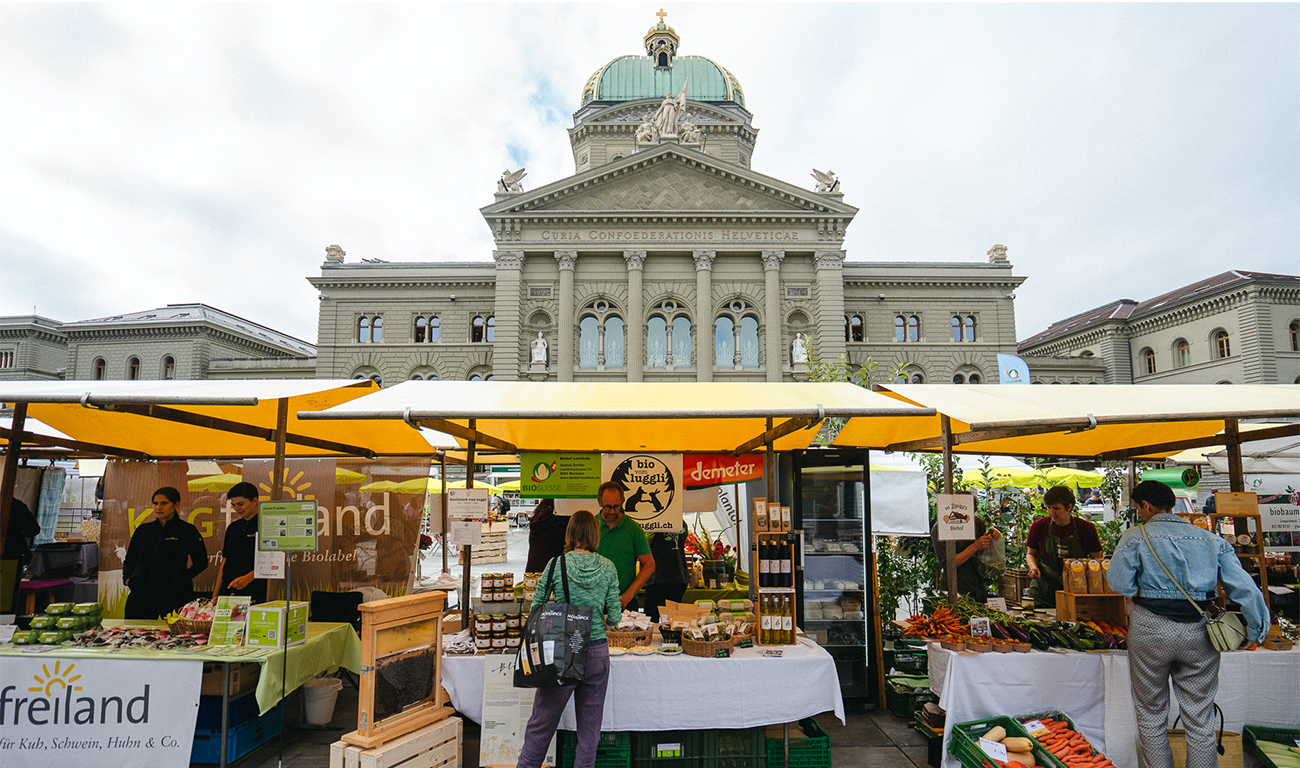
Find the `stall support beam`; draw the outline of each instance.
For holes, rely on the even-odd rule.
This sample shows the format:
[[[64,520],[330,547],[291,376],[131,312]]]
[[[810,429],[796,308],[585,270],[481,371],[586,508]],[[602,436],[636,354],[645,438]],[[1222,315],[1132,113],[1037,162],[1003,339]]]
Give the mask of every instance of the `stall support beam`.
[[[20,435],[11,429],[0,427],[0,437],[8,439],[12,442],[13,438],[18,438],[23,444],[47,447],[55,447],[95,454],[111,455],[140,460],[149,460],[153,458],[148,454],[137,451],[99,444],[89,443],[46,436],[24,431]]]
[[[1185,450],[1191,448],[1224,445],[1229,443],[1230,438],[1225,433],[1209,437],[1136,447],[1097,455],[1096,460],[1101,461],[1119,460],[1151,454]],[[1300,435],[1300,423],[1296,423],[1238,433],[1238,443]]]
[[[3,476],[0,480],[0,549],[4,544],[4,540],[7,535],[11,505],[14,497],[18,467],[27,410],[27,402],[15,402],[14,406],[12,424],[3,465],[4,469]]]
[[[1238,419],[1226,419],[1225,424],[1225,445],[1227,452],[1230,486],[1231,492],[1243,492],[1245,489],[1243,464],[1241,450],[1241,441]]]
[[[478,432],[474,426],[476,420],[470,419],[468,428],[444,419],[436,419],[422,418],[417,420],[421,426],[448,434],[466,441],[485,445],[512,454],[519,453],[519,449],[514,445],[506,441]],[[472,454],[467,461],[467,465],[473,465]]]
[[[953,494],[952,461],[952,434],[950,418],[946,415],[940,415],[943,445],[943,452],[942,456],[944,477],[944,494]],[[956,540],[949,539],[944,542],[945,549],[946,581],[949,607],[955,610],[958,595],[956,565]]]
[[[774,440],[802,429],[810,427],[816,423],[817,419],[802,417],[798,417],[787,420],[773,429],[773,419],[767,418],[767,428],[764,434],[750,440],[734,449],[733,454],[738,456],[753,450],[758,447],[766,445],[770,453],[772,449],[772,444]]]
[[[473,610],[471,592],[472,547],[466,544],[463,548],[464,561],[462,573],[463,593],[465,608],[461,611],[465,626],[469,626],[473,619]],[[472,439],[467,442],[466,469],[466,489],[473,488],[474,476],[474,462],[477,442]],[[476,420],[470,419],[467,424],[470,432],[476,434]],[[444,491],[446,487],[444,478]]]
[[[211,429],[265,439],[269,441],[277,440],[277,432],[286,432],[278,423],[276,430],[229,420],[197,414],[158,405],[111,404],[100,407],[104,410],[161,419]],[[377,455],[370,449],[302,435],[285,434],[286,442],[350,455],[373,458]]]

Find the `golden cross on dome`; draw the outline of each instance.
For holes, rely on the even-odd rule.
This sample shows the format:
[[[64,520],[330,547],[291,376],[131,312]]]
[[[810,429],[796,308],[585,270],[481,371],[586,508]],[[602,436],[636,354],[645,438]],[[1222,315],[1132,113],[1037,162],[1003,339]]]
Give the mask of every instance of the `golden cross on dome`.
[[[661,8],[656,14],[659,18],[659,23],[663,24],[664,20],[665,15],[666,17],[666,12]]]

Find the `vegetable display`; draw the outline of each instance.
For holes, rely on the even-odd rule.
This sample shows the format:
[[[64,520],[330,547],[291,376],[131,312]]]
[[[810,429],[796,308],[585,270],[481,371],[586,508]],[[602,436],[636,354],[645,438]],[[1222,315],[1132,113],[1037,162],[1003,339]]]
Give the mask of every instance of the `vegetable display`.
[[[1104,754],[1095,750],[1083,735],[1070,727],[1069,723],[1048,718],[1044,718],[1039,721],[1051,732],[1046,735],[1038,735],[1034,737],[1037,742],[1056,757],[1068,768],[1110,768],[1113,764]]]

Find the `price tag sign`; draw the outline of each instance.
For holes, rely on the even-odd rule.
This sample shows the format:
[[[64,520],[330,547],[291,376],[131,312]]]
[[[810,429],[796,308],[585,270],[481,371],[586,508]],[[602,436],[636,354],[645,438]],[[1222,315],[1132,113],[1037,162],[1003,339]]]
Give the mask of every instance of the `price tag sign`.
[[[1031,737],[1037,738],[1041,736],[1049,735],[1051,732],[1049,728],[1044,725],[1041,721],[1035,720],[1022,724]]]
[[[1006,599],[1002,597],[991,597],[986,601],[986,605],[990,608],[1005,613],[1007,612],[1007,606]]]
[[[972,540],[976,538],[975,507],[973,495],[967,494],[953,495],[940,493],[937,497],[938,523],[938,537],[939,541],[952,540]]]
[[[463,546],[478,546],[481,542],[482,524],[474,519],[469,521],[449,521],[448,539],[447,543],[449,547],[456,548]]]
[[[988,618],[980,617],[972,617],[970,620],[970,634],[974,637],[989,637],[992,635],[990,626],[990,622]]]
[[[979,745],[985,753],[995,760],[1000,761],[1005,763],[1008,758],[1006,746],[1001,743],[982,738],[979,738]]]
[[[724,648],[719,648],[715,649],[715,657],[719,658],[723,658],[730,657],[731,653],[731,649],[728,647]]]
[[[742,648],[753,648],[753,639],[748,637],[743,639],[738,642],[737,647]]]

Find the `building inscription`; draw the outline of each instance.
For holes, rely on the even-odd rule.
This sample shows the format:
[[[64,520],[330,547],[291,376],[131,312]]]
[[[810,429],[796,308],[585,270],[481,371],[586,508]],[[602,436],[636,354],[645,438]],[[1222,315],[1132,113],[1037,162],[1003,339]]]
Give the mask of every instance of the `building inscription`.
[[[549,242],[768,242],[783,242],[798,241],[802,239],[801,232],[786,230],[710,229],[665,230],[601,230],[554,229],[540,231],[539,240]]]

